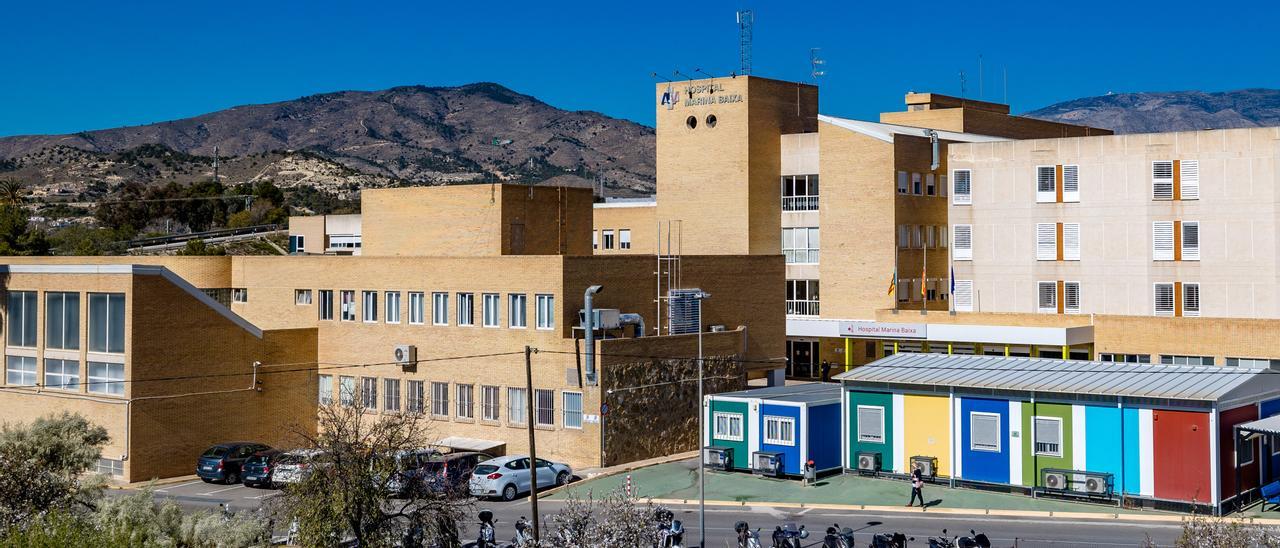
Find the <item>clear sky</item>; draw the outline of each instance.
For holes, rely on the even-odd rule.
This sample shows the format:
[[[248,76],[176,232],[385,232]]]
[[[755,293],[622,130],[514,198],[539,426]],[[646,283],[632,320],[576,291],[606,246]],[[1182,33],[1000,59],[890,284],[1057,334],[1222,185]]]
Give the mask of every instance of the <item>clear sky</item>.
[[[890,2],[840,1],[679,2],[437,1],[283,2],[87,1],[14,1],[6,3],[0,41],[0,135],[70,132],[175,119],[242,104],[280,101],[321,92],[415,84],[438,86],[492,80],[562,108],[594,110],[652,125],[652,74],[693,73],[695,67],[719,76],[739,68],[735,9],[755,9],[754,74],[784,79],[809,79],[809,48],[820,47],[827,74],[820,79],[822,112],[833,115],[873,119],[879,111],[900,110],[902,95],[909,90],[960,94],[959,71],[966,71],[969,97],[979,96],[979,53],[984,59],[983,99],[1001,101],[1004,93],[1002,70],[1008,69],[1008,100],[1019,113],[1063,100],[1115,91],[1220,90],[1280,86],[1280,3],[1273,0],[1213,2],[1163,1]]]

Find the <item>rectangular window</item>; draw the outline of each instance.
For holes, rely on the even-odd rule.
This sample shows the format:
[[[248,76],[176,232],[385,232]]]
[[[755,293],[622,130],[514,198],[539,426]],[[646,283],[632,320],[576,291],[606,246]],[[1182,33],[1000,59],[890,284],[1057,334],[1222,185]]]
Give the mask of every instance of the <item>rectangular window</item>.
[[[312,291],[308,289],[295,289],[295,305],[301,306],[310,305],[312,304]]]
[[[1036,201],[1041,203],[1057,201],[1056,166],[1036,166]]]
[[[937,226],[938,241],[939,247],[944,248],[948,247],[947,226]]]
[[[378,320],[378,291],[362,291],[362,303],[363,321],[366,323],[376,323]]]
[[[297,235],[293,236],[294,240],[294,251],[297,253],[305,253],[305,235]]]
[[[924,233],[924,246],[927,248],[936,248],[936,230],[934,226],[930,225],[923,227]]]
[[[1043,261],[1052,261],[1057,260],[1057,227],[1056,223],[1037,223],[1036,228],[1036,259]]]
[[[342,321],[355,321],[356,317],[355,306],[356,308],[355,293],[353,290],[342,290],[339,295],[340,299],[340,317]]]
[[[1170,283],[1155,283],[1153,299],[1154,301],[1154,315],[1159,316],[1172,316],[1174,313],[1174,284]]]
[[[782,211],[818,211],[819,175],[806,175],[782,176]]]
[[[1241,358],[1233,357],[1228,357],[1226,360],[1226,366],[1249,368],[1260,369],[1275,368],[1280,367],[1280,359]]]
[[[1039,456],[1062,457],[1062,419],[1055,417],[1044,417],[1036,416],[1033,421],[1034,437],[1034,447],[1035,455]]]
[[[1208,366],[1215,365],[1215,359],[1211,356],[1195,356],[1173,355],[1160,355],[1160,364],[1173,365]]]
[[[1152,225],[1152,257],[1154,261],[1169,261],[1174,260],[1173,221],[1155,221]]]
[[[923,195],[923,191],[922,178],[920,173],[911,173],[912,185],[912,194],[919,196],[919,195]]]
[[[400,411],[401,396],[399,379],[384,379],[384,392],[383,397],[384,405],[383,409],[387,412],[396,413]]]
[[[37,383],[37,367],[36,358],[27,356],[6,356],[6,384],[10,386],[35,386]]]
[[[96,466],[95,473],[113,477],[122,477],[124,474],[123,467],[123,460],[119,459],[99,458]]]
[[[631,249],[631,229],[621,229],[618,231],[619,241],[619,249]]]
[[[333,403],[333,379],[332,375],[318,375],[318,403],[321,405],[329,405]]]
[[[857,405],[857,418],[858,438],[860,442],[884,443],[884,408],[880,406],[873,406]]]
[[[123,293],[90,293],[89,298],[89,351],[95,352],[118,353],[124,353],[125,298]]]
[[[819,229],[815,227],[802,227],[798,228],[782,228],[782,246],[786,264],[817,264],[819,260]]]
[[[593,250],[599,248],[599,230],[592,230],[592,238]]]
[[[498,421],[500,417],[499,397],[500,391],[499,387],[495,386],[482,386],[482,419],[488,421]]]
[[[79,350],[79,293],[71,292],[47,292],[45,312],[46,326],[46,349]]]
[[[77,390],[79,386],[79,362],[75,360],[68,360],[45,358],[44,386],[51,389],[68,390]]]
[[[952,196],[954,205],[968,205],[972,204],[971,188],[971,170],[953,170],[952,175],[953,191]]]
[[[508,316],[510,328],[527,328],[527,297],[523,294],[509,294],[509,311]]]
[[[954,280],[955,285],[953,297],[955,310],[958,312],[973,312],[973,280]]]
[[[535,413],[535,426],[554,426],[554,390],[535,389],[534,393]]]
[[[457,293],[457,325],[462,326],[474,326],[474,293]]]
[[[421,292],[409,292],[409,324],[420,325],[424,323],[424,294]]]
[[[407,412],[413,414],[422,414],[425,408],[424,405],[424,381],[411,380],[407,382],[406,407]]]
[[[397,291],[389,291],[385,293],[385,322],[391,324],[397,324],[401,323],[401,293]]]
[[[347,376],[340,376],[338,380],[339,401],[343,406],[354,407],[356,403],[356,394],[357,390],[355,377]]]
[[[741,414],[733,413],[715,412],[713,415],[713,437],[717,439],[733,441],[743,441],[743,418]]]
[[[525,388],[507,388],[507,394],[508,420],[509,424],[526,424],[527,418],[527,393]]]
[[[7,313],[8,345],[18,347],[37,347],[37,294],[33,291],[13,291],[9,293]]]
[[[786,280],[786,311],[788,315],[805,316],[816,316],[820,314],[819,295],[819,280]]]
[[[614,249],[614,231],[611,229],[602,230],[602,241],[603,249]]]
[[[771,416],[767,415],[763,417],[764,427],[764,435],[763,440],[765,444],[787,446],[796,446],[795,429],[795,419],[791,417]]]
[[[1001,415],[993,413],[970,412],[970,449],[974,451],[995,452],[1000,452],[1002,439],[1001,430]]]
[[[910,240],[909,229],[908,225],[898,225],[898,235],[897,242],[898,248],[903,249],[909,247]]]
[[[1080,227],[1080,223],[1062,223],[1063,243],[1063,255],[1062,259],[1068,261],[1079,261],[1081,258],[1081,248]]]
[[[953,238],[953,260],[972,260],[972,225],[954,225],[952,230]]]
[[[87,392],[114,395],[124,395],[124,364],[89,361],[87,365]]]
[[[1198,200],[1199,196],[1200,174],[1197,160],[1182,160],[1180,163],[1180,200]]]
[[[433,300],[433,325],[437,325],[441,326],[448,325],[448,294],[443,292],[436,292],[432,294]]]
[[[554,295],[540,294],[536,296],[536,302],[537,308],[536,313],[537,329],[554,329]]]
[[[232,298],[232,302],[237,303],[247,303],[247,288],[233,288],[231,291]]]
[[[333,320],[333,290],[319,290],[319,301],[318,312],[320,320]]]
[[[1099,361],[1121,363],[1140,363],[1147,364],[1151,363],[1151,355],[1103,353],[1098,355]]]
[[[457,400],[457,408],[456,413],[458,418],[470,419],[474,419],[474,402],[473,385],[467,384],[458,384],[456,388]]]
[[[911,238],[910,245],[911,248],[918,249],[923,247],[922,227],[917,225],[910,226],[910,234]]]
[[[1173,200],[1173,161],[1152,161],[1152,196],[1154,200]]]
[[[581,429],[583,425],[583,394],[579,392],[570,392],[566,391],[562,393],[562,421],[565,428],[577,429]]]
[[[1064,283],[1064,309],[1066,313],[1071,314],[1080,313],[1080,282],[1072,281],[1068,281]]]
[[[432,382],[432,394],[431,411],[434,416],[447,418],[450,414],[449,401],[449,387],[448,383]]]
[[[897,189],[899,194],[908,194],[909,192],[908,173],[904,171],[897,171]]]
[[[926,195],[931,196],[937,195],[935,181],[935,176],[933,173],[925,174],[925,191]]]
[[[369,377],[365,377],[361,379],[361,398],[362,406],[365,410],[372,411],[378,411],[377,403],[378,399],[378,379]]]
[[[495,293],[486,293],[482,295],[482,301],[483,327],[499,327],[499,317],[500,295]]]
[[[1237,436],[1233,436],[1236,441],[1236,467],[1245,466],[1253,463],[1255,459],[1255,445],[1257,442],[1254,438],[1248,439],[1241,439]]]
[[[1070,203],[1079,202],[1079,165],[1062,165],[1063,179],[1063,202],[1068,202]]]
[[[1200,290],[1199,283],[1183,283],[1183,316],[1190,317],[1196,317],[1200,316]]]
[[[1199,226],[1198,221],[1193,221],[1187,222],[1185,221],[1181,223],[1182,232],[1181,247],[1181,260],[1186,261],[1196,261],[1200,260],[1199,232]]]

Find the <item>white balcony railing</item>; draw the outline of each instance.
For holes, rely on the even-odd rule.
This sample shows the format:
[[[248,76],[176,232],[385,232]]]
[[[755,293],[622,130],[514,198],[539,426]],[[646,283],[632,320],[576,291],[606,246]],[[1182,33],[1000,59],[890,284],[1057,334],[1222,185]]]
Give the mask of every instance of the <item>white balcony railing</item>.
[[[819,249],[788,249],[783,251],[786,264],[819,264]]]
[[[782,197],[782,211],[818,211],[818,196],[786,196]]]
[[[787,315],[796,316],[815,316],[819,315],[819,301],[797,300],[786,300],[787,311]]]

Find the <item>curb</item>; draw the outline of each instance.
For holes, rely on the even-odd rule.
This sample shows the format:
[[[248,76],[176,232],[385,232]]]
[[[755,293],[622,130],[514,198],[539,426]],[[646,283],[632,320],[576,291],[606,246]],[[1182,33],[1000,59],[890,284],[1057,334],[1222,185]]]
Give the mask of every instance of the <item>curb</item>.
[[[159,479],[155,479],[125,484],[108,484],[107,489],[128,490],[136,490],[151,486],[157,487],[199,480],[200,478],[196,475],[188,475]]]
[[[642,461],[638,461],[609,468],[600,469],[596,472],[589,474],[580,481],[595,480],[633,471],[642,468],[690,459],[698,457],[698,451],[695,450]],[[539,490],[539,500],[574,486],[578,481],[565,485]],[[525,501],[531,497],[524,497]]]

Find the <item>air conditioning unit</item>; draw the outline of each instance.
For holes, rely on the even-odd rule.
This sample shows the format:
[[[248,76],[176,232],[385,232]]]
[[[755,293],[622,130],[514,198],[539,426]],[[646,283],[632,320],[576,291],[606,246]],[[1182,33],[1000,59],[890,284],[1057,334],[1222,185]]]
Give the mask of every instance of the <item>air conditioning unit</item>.
[[[1075,488],[1084,493],[1091,495],[1096,495],[1111,496],[1113,489],[1113,475],[1108,473],[1094,473],[1086,472],[1082,474],[1084,479],[1076,483]]]
[[[617,329],[621,327],[619,309],[609,309],[595,308],[593,311],[593,327],[598,330],[601,329]],[[579,327],[585,329],[586,325],[586,314],[584,309],[579,309]]]
[[[784,470],[783,461],[784,453],[774,452],[758,452],[754,454],[754,460],[752,468],[755,473],[767,476],[778,477],[782,477]]]
[[[704,450],[704,465],[709,468],[720,470],[728,470],[732,468],[733,452],[733,448],[722,446],[707,446]]]
[[[861,472],[869,472],[874,473],[880,470],[881,460],[881,453],[877,452],[868,452],[864,451],[857,453],[856,457],[857,469]]]
[[[394,362],[405,368],[411,368],[416,366],[417,362],[417,354],[415,345],[396,345],[394,349]]]
[[[1043,485],[1046,489],[1057,490],[1065,490],[1068,486],[1068,478],[1066,473],[1060,472],[1048,472],[1046,471],[1043,476]]]
[[[930,456],[912,456],[911,461],[914,469],[915,465],[919,465],[922,477],[927,478],[935,478],[937,475],[937,458]]]

